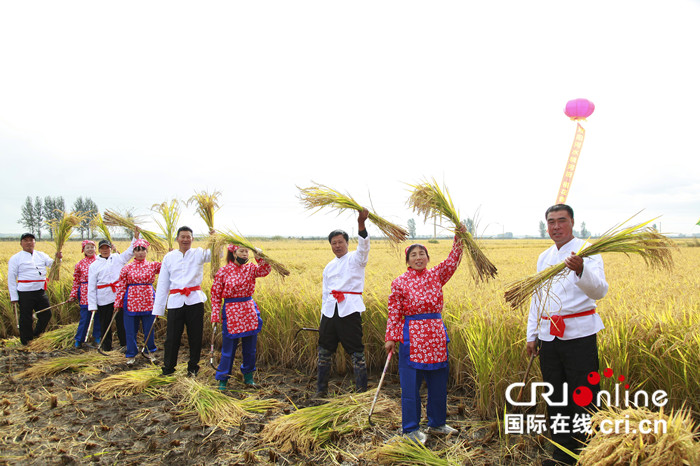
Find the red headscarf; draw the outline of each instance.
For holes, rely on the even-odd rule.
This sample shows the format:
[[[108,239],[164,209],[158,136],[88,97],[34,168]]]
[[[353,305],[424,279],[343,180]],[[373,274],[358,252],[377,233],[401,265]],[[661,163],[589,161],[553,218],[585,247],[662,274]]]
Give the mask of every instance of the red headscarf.
[[[95,246],[95,242],[91,240],[84,240],[81,244],[81,252],[84,251],[86,245],[91,244],[94,246]]]

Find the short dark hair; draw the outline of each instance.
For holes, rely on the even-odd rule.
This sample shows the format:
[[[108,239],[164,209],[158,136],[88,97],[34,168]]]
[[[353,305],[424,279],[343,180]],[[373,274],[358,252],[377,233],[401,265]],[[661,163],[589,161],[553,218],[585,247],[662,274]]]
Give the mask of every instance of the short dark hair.
[[[337,236],[342,235],[346,242],[349,242],[349,236],[345,231],[336,229],[338,230],[334,230],[328,235],[328,239],[329,243],[331,242],[333,238]]]
[[[572,220],[574,219],[574,212],[572,208],[568,205],[564,204],[555,204],[548,208],[545,213],[545,219],[547,219],[549,213],[552,212],[560,211],[564,210],[568,212],[569,215]]]
[[[193,231],[190,227],[186,226],[181,226],[177,231],[176,237],[183,231],[185,231],[190,232],[193,236]]]
[[[428,260],[430,259],[429,254],[427,249],[424,245],[417,243],[406,248],[405,253],[405,260],[408,265],[409,256],[413,249],[418,248],[422,249],[425,253],[428,258]]]

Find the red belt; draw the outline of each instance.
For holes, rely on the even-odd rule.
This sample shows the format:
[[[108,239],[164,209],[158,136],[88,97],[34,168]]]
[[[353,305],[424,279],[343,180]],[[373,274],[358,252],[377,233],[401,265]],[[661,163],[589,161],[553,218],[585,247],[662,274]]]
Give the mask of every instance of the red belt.
[[[194,291],[201,290],[201,286],[192,286],[194,287],[189,287],[181,289],[171,289],[169,293],[172,294],[182,294],[186,296],[188,296]]]
[[[592,315],[596,313],[596,308],[589,310],[571,314],[563,315],[554,315],[550,317],[548,316],[542,316],[543,319],[547,320],[551,320],[550,329],[550,334],[553,336],[563,337],[564,331],[566,326],[563,319],[585,316]]]
[[[47,280],[45,279],[41,279],[43,280],[17,280],[18,283],[30,283],[43,282],[44,284],[44,290],[47,290]]]
[[[97,289],[103,289],[109,287],[113,290],[111,291],[116,293],[116,289],[119,282],[120,281],[115,281],[117,282],[109,283],[110,284],[97,285]]]
[[[333,290],[332,289],[331,293],[335,299],[339,302],[341,302],[345,300],[345,296],[343,295],[347,294],[362,295],[362,292],[343,291]]]

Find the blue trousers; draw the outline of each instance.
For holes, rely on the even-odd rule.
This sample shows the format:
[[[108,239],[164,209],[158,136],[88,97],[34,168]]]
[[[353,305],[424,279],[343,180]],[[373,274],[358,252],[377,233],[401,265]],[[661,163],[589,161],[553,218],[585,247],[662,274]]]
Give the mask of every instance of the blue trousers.
[[[144,338],[148,335],[155,320],[155,316],[149,313],[143,313],[143,315],[129,315],[124,311],[124,323],[126,336],[127,348],[125,355],[127,358],[134,357],[138,354],[137,335],[141,323]],[[154,336],[151,332],[150,338],[146,343],[149,352],[155,352],[157,348],[154,341]]]
[[[426,380],[428,392],[427,408],[428,426],[433,427],[440,427],[446,423],[447,390],[447,383],[449,371],[449,367],[431,370],[416,369],[408,365],[408,353],[402,350],[399,354],[399,371],[401,388],[402,408],[402,423],[403,433],[409,433],[418,430],[421,416],[421,405],[420,388],[423,380]]]
[[[86,305],[80,305],[80,315],[79,322],[76,334],[74,338],[76,342],[81,344],[85,341],[92,313],[88,309]],[[101,327],[99,318],[99,314],[95,313],[93,324],[93,337],[96,343],[100,342],[101,334]]]
[[[226,380],[231,373],[236,351],[240,341],[241,341],[243,361],[240,367],[241,372],[244,374],[252,372],[256,370],[256,356],[257,334],[252,335],[240,338],[232,338],[230,335],[224,334],[222,341],[221,359],[215,377],[216,380]]]

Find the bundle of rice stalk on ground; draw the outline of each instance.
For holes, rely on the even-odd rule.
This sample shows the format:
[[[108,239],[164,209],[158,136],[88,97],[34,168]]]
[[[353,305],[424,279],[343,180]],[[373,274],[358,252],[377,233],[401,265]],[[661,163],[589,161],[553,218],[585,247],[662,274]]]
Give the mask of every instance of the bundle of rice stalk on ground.
[[[289,452],[298,449],[303,453],[308,453],[331,441],[336,441],[344,435],[357,429],[365,429],[368,425],[368,417],[375,390],[371,390],[360,394],[350,394],[337,397],[325,404],[301,409],[291,414],[280,417],[267,424],[261,434],[264,442],[273,445],[282,452]],[[373,421],[387,422],[400,419],[400,405],[394,400],[380,395],[373,411]]]
[[[52,232],[57,252],[61,252],[65,243],[71,235],[74,227],[80,224],[86,217],[85,214],[73,212],[69,213],[58,211],[56,211],[62,214],[61,218],[51,220],[48,222]],[[60,271],[61,261],[55,260],[49,269],[48,279],[52,281],[60,279]]]
[[[182,396],[179,405],[184,415],[195,415],[203,425],[227,428],[239,426],[242,418],[251,416],[256,413],[263,413],[278,406],[278,401],[273,399],[262,400],[252,396],[239,400],[225,394],[220,390],[208,387],[192,378],[179,378],[174,390]]]
[[[206,190],[193,195],[187,202],[187,207],[193,202],[196,206],[196,210],[207,226],[209,231],[214,230],[214,214],[220,207],[218,200],[222,193],[215,191],[209,194]],[[210,246],[211,250],[211,277],[214,277],[220,267],[221,259],[221,248],[216,244],[212,243]]]
[[[75,342],[74,338],[77,332],[78,322],[61,326],[51,331],[42,334],[38,337],[30,341],[28,347],[31,351],[40,352],[46,352],[65,349],[72,348]]]
[[[700,464],[700,443],[693,438],[699,434],[697,428],[694,424],[690,410],[682,410],[666,415],[663,411],[653,412],[646,408],[628,408],[623,410],[618,408],[611,408],[598,411],[592,416],[592,427],[596,433],[579,455],[579,465],[586,466],[595,465],[599,466],[614,465],[693,465]],[[619,421],[621,427],[617,429],[613,428]],[[612,433],[601,431],[601,426]],[[640,433],[644,430],[652,433]]]
[[[39,379],[53,376],[62,372],[76,372],[86,374],[95,374],[100,372],[104,368],[124,361],[124,357],[122,353],[114,351],[106,357],[97,352],[88,352],[80,354],[48,359],[39,362],[35,364],[19,374],[17,378]]]
[[[112,242],[112,238],[109,229],[105,224],[102,216],[98,211],[93,218],[91,222],[91,226],[94,230],[98,230],[111,244]]]
[[[300,198],[304,207],[308,210],[317,209],[317,211],[324,207],[329,207],[340,210],[344,210],[348,209],[362,212],[363,207],[351,197],[324,185],[318,184],[313,184],[315,185],[307,188],[301,188],[297,187],[300,191]],[[384,233],[389,239],[395,243],[399,243],[405,240],[408,236],[407,230],[382,218],[375,213],[370,211],[368,219]]]
[[[395,437],[368,454],[372,461],[379,464],[396,465],[417,465],[446,466],[463,464],[459,461],[451,461],[441,456],[445,456],[445,451],[432,451],[422,444],[405,437]]]
[[[578,256],[584,257],[605,253],[616,252],[628,255],[635,254],[641,256],[647,264],[653,267],[670,269],[673,265],[672,249],[676,247],[670,239],[659,233],[648,225],[656,219],[627,227],[622,227],[628,220],[610,229],[591,245],[582,247],[577,253]],[[554,281],[563,277],[568,271],[563,262],[509,285],[505,293],[505,299],[512,307],[516,308],[527,302],[538,289],[549,289]]]
[[[175,376],[163,376],[160,368],[149,367],[144,369],[134,370],[113,375],[106,378],[89,387],[87,391],[104,399],[116,398],[130,396],[145,392],[154,394],[158,392],[158,388],[172,383],[176,380]]]
[[[424,215],[424,222],[430,217],[443,217],[454,224],[454,230],[466,248],[471,259],[472,275],[484,281],[494,277],[497,273],[497,268],[490,261],[481,250],[470,233],[457,229],[461,224],[459,214],[454,205],[449,192],[446,187],[440,188],[434,179],[432,183],[427,182],[417,185],[410,185],[413,189],[407,203],[416,213]]]
[[[229,230],[223,232],[217,232],[217,234],[210,238],[210,242],[214,243],[220,251],[222,249],[228,244],[232,244],[244,248],[249,249],[251,253],[257,249],[248,239]],[[281,263],[271,258],[263,252],[257,254],[271,265],[272,269],[284,277],[290,275],[289,270]]]
[[[154,204],[151,208],[152,211],[160,214],[162,218],[162,223],[159,219],[154,218],[155,221],[160,228],[167,241],[169,250],[173,249],[178,224],[181,214],[181,210],[179,202],[176,198],[169,202],[163,202],[159,204]]]
[[[140,230],[140,237],[146,240],[150,243],[150,249],[154,251],[158,256],[168,252],[162,240],[153,232],[140,228],[136,221],[137,219],[124,216],[110,210],[106,210],[103,219],[105,225],[110,226],[117,226],[126,228],[133,231],[138,227]]]

